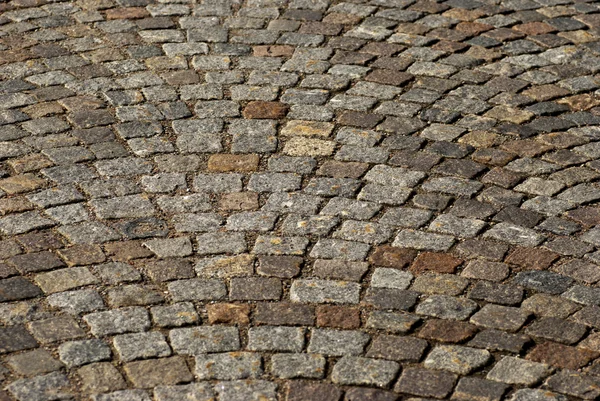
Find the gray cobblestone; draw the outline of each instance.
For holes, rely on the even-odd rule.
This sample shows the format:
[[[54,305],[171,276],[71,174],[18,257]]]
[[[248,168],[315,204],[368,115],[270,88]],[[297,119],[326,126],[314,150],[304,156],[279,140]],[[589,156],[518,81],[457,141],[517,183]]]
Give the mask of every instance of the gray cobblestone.
[[[295,280],[292,284],[290,291],[290,297],[292,301],[306,303],[353,303],[359,303],[359,298],[360,286],[355,283],[341,281],[321,280],[312,279],[308,280]]]
[[[0,126],[0,352],[5,366],[0,366],[0,400],[33,401],[86,398],[97,401],[254,400],[335,400],[452,399],[470,401],[591,399],[597,396],[600,259],[598,248],[600,153],[598,9],[596,3],[543,0],[421,2],[412,0],[333,1],[329,0],[114,0],[51,1],[16,0],[0,4]]]
[[[248,349],[255,351],[277,351],[298,352],[302,351],[304,344],[304,329],[300,328],[277,326],[263,326],[250,329],[248,335]]]
[[[173,329],[169,332],[169,340],[174,352],[189,355],[195,355],[207,353],[237,351],[240,347],[239,333],[237,328],[233,327],[218,326],[212,327],[203,327],[179,328]]]

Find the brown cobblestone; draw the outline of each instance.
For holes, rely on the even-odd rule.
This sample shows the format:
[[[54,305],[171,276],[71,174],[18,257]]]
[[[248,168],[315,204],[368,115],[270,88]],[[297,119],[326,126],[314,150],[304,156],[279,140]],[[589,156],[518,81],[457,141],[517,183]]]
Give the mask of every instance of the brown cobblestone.
[[[330,327],[342,329],[355,329],[361,326],[359,309],[349,307],[330,305],[322,305],[317,307],[317,326],[322,327]]]
[[[0,347],[0,400],[33,401],[87,397],[96,401],[120,400],[325,401],[384,401],[446,399],[469,401],[592,399],[597,396],[599,341],[600,217],[600,95],[600,16],[596,2],[432,0],[212,0],[189,2],[178,0],[15,0],[0,3]]]
[[[561,368],[576,370],[581,368],[600,355],[600,353],[586,349],[579,348],[551,342],[548,342],[538,345],[527,354],[527,359],[538,362],[544,363]]]
[[[544,270],[549,268],[552,263],[558,259],[559,255],[553,252],[542,249],[518,247],[504,260],[508,263],[517,265],[526,270]]]
[[[442,342],[455,343],[461,343],[473,337],[478,331],[477,327],[469,323],[444,320],[437,320],[428,320],[420,330],[418,335],[423,338]]]
[[[78,245],[63,249],[58,251],[59,255],[65,260],[68,266],[86,265],[102,263],[106,260],[106,258],[101,248],[96,245]]]
[[[462,264],[462,260],[449,254],[443,253],[424,252],[418,255],[409,269],[415,274],[421,274],[426,272],[445,273],[451,274],[456,272],[457,268]]]
[[[249,320],[250,306],[246,304],[230,304],[225,303],[221,304],[213,304],[207,305],[208,319],[210,324],[228,323],[241,324],[248,324]]]
[[[380,246],[375,249],[373,254],[371,255],[370,260],[374,265],[379,266],[391,267],[400,269],[406,267],[414,260],[417,255],[416,251],[410,249],[406,249],[389,246]]]
[[[208,167],[209,171],[222,172],[247,172],[256,171],[259,161],[259,155],[238,155],[220,154],[218,155],[212,155],[208,161]]]
[[[223,194],[219,202],[219,208],[225,210],[254,210],[258,208],[258,194],[250,192],[242,192],[238,193],[233,193]]]

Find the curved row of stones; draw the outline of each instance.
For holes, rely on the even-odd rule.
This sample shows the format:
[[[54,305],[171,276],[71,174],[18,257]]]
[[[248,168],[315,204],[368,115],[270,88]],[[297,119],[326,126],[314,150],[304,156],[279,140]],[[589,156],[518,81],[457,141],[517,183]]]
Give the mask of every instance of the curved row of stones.
[[[470,401],[559,401],[600,398],[600,250],[600,185],[600,97],[600,5],[595,1],[547,0],[202,0],[13,0],[0,6],[0,401],[82,400],[109,401],[249,400],[326,401],[446,399]]]

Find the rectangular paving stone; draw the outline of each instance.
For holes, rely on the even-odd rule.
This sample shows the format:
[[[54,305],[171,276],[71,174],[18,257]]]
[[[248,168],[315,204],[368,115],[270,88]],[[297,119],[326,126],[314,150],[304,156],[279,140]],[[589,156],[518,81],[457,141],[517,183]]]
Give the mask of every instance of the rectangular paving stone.
[[[394,388],[394,391],[424,397],[428,397],[443,398],[449,395],[455,385],[457,378],[455,374],[447,372],[425,369],[416,367],[404,369],[399,379]]]
[[[256,301],[263,300],[279,300],[283,293],[281,280],[276,278],[258,277],[250,277],[246,278],[233,278],[230,282],[230,300],[252,300]]]
[[[331,401],[338,400],[342,397],[343,393],[337,386],[327,383],[319,383],[312,381],[308,381],[292,380],[286,387],[286,395],[288,401],[299,401],[316,397],[320,397],[325,401]]]
[[[366,326],[375,329],[381,329],[389,331],[393,333],[405,333],[411,330],[411,328],[421,320],[418,316],[404,313],[383,311],[372,311],[367,321]]]
[[[448,234],[464,238],[471,238],[476,236],[486,225],[484,221],[476,219],[465,219],[453,216],[449,214],[443,214],[438,216],[435,220],[431,222],[429,229],[433,231],[440,232],[444,234]]]
[[[334,366],[332,373],[332,381],[337,384],[344,385],[369,385],[381,387],[386,387],[390,385],[400,368],[398,363],[391,361],[358,357],[343,356]]]
[[[431,295],[417,306],[416,313],[443,319],[456,320],[465,320],[477,310],[478,306],[474,301],[467,299],[454,297],[446,295]]]
[[[454,244],[455,240],[453,236],[436,234],[419,231],[409,230],[403,230],[398,233],[393,243],[393,246],[404,248],[412,248],[422,250],[446,251]]]
[[[37,297],[43,293],[39,288],[24,277],[12,277],[4,280],[0,280],[0,302],[7,302],[20,300]]]
[[[283,221],[282,232],[285,234],[303,236],[311,234],[325,236],[331,231],[331,229],[339,223],[339,218],[334,216],[311,216],[305,217],[297,215],[290,215]]]
[[[193,377],[183,357],[179,356],[174,357],[132,362],[125,364],[124,369],[127,376],[136,388],[151,388],[160,385],[172,385],[190,381]]]
[[[267,303],[257,303],[254,315],[254,319],[256,323],[275,326],[280,325],[292,326],[297,325],[310,326],[314,325],[315,319],[315,312],[313,307],[308,305],[290,303],[286,302],[272,303],[265,302]]]
[[[20,379],[15,381],[8,386],[9,392],[18,399],[24,401],[50,400],[55,399],[69,399],[72,395],[68,388],[70,384],[68,377],[64,373],[58,372],[55,372],[44,375],[38,376],[32,378]]]
[[[146,331],[150,326],[150,322],[148,313],[143,307],[130,307],[101,312],[92,313],[84,316],[83,319],[88,325],[92,333],[96,336],[100,337],[108,335],[125,333],[130,332],[139,332]]]
[[[372,342],[366,355],[368,357],[375,358],[388,359],[398,361],[418,362],[428,346],[427,341],[420,339],[409,337],[386,335],[378,335]]]
[[[16,268],[20,272],[24,274],[27,273],[54,269],[56,268],[65,266],[64,262],[54,253],[50,251],[43,251],[41,252],[36,252],[18,255],[12,257],[7,261]]]
[[[170,305],[152,307],[150,310],[153,323],[160,327],[177,327],[189,324],[197,323],[200,320],[196,311],[192,303],[188,302],[183,302]]]
[[[536,231],[523,227],[518,226],[508,223],[498,223],[483,234],[483,238],[488,238],[510,243],[514,245],[527,246],[536,246],[543,242],[545,238],[542,234],[538,234]]]
[[[324,178],[317,177],[310,180],[304,191],[309,194],[320,196],[328,196],[353,197],[355,192],[357,191],[360,186],[360,181],[355,179],[347,178]]]
[[[0,218],[0,231],[5,235],[11,235],[22,234],[37,229],[52,227],[56,224],[54,221],[44,217],[37,212],[32,211],[19,214],[13,214]]]
[[[277,397],[276,392],[277,384],[273,382],[262,380],[236,380],[234,381],[227,381],[217,382],[215,389],[218,394],[220,399],[231,401],[257,400],[266,401],[276,401]]]
[[[42,344],[46,344],[60,341],[76,339],[85,336],[85,332],[78,324],[75,320],[70,317],[55,317],[47,319],[41,320],[29,323],[29,328],[34,337]]]
[[[315,214],[319,206],[322,202],[322,198],[316,196],[297,193],[275,193],[270,195],[262,209],[263,210],[284,213],[296,213],[302,215],[311,215]]]
[[[332,279],[336,280],[359,281],[367,271],[369,265],[365,262],[357,262],[333,259],[317,259],[313,265],[313,274],[321,278]]]
[[[262,365],[262,358],[258,353],[244,352],[221,353],[206,355],[200,355],[195,357],[195,375],[201,380],[231,380],[257,378],[261,376],[263,372]]]
[[[489,372],[486,377],[488,380],[492,380],[509,384],[515,384],[529,386],[533,385],[539,382],[543,379],[551,374],[553,370],[550,366],[540,363],[528,361],[515,357],[505,356]]]
[[[40,273],[35,276],[35,281],[42,290],[47,294],[60,292],[84,286],[98,283],[99,281],[91,272],[88,268],[83,266],[81,267],[77,267],[55,270],[51,272],[44,273]]]
[[[307,350],[310,353],[338,356],[351,355],[361,355],[364,351],[365,346],[370,341],[370,336],[366,333],[360,331],[321,329],[313,329],[311,332],[311,338]]]
[[[316,258],[333,259],[341,259],[353,261],[363,260],[370,249],[369,245],[363,243],[336,239],[321,239],[315,244],[309,256]]]
[[[392,230],[387,226],[376,223],[370,223],[350,220],[346,220],[342,224],[338,231],[334,232],[333,236],[339,238],[350,241],[356,241],[371,244],[379,244],[388,240],[392,234]]]
[[[170,282],[168,285],[168,290],[175,302],[186,301],[220,300],[227,296],[227,290],[225,284],[222,280],[210,279],[211,280],[195,279],[188,280],[181,280]]]
[[[308,243],[308,239],[300,237],[287,237],[265,236],[259,236],[256,240],[253,252],[257,254],[278,255],[303,255]]]
[[[320,214],[337,216],[359,220],[367,220],[374,216],[381,208],[381,206],[375,203],[370,202],[358,201],[341,197],[335,197],[330,200],[321,211]]]
[[[272,351],[295,352],[301,352],[304,346],[304,337],[305,329],[292,327],[278,326],[263,326],[250,328],[248,332],[248,349],[254,351]]]
[[[0,353],[4,354],[38,347],[38,343],[35,339],[26,329],[23,325],[16,325],[12,326],[0,327]]]
[[[237,351],[240,347],[239,331],[236,327],[218,326],[199,326],[201,327],[181,328],[172,329],[169,333],[169,340],[174,352],[186,355],[197,355],[207,353]]]
[[[425,173],[417,171],[412,171],[407,169],[395,167],[391,167],[384,165],[377,165],[370,170],[365,176],[365,180],[376,184],[397,186],[411,188],[418,184],[422,179],[426,177]]]
[[[171,355],[171,350],[164,337],[160,332],[148,332],[146,333],[137,333],[118,335],[113,338],[113,344],[121,360],[127,362],[138,359],[166,357]]]
[[[211,384],[207,383],[193,383],[189,384],[183,384],[167,386],[158,386],[154,388],[154,396],[157,401],[173,401],[179,399],[184,399],[186,398],[204,400],[204,399],[209,400],[214,397],[214,392]],[[132,391],[140,391],[138,390],[129,390]],[[102,399],[97,401],[103,401]]]
[[[486,350],[481,350],[473,348],[454,345],[441,345],[435,347],[429,354],[424,362],[424,367],[432,369],[440,369],[463,375],[467,375],[473,371],[486,365],[491,358],[491,354]]]
[[[276,354],[271,357],[271,372],[276,376],[283,379],[305,378],[312,379],[320,379],[324,376],[325,366],[325,359],[322,355],[314,354],[287,354]]]
[[[380,309],[393,310],[408,310],[416,304],[419,294],[414,291],[403,290],[392,288],[380,288],[374,287],[367,290],[363,302],[367,305]]]
[[[104,341],[97,339],[88,340],[69,341],[60,345],[58,349],[60,360],[65,363],[69,367],[75,367],[95,362],[105,361],[110,359],[112,353],[109,346]]]
[[[487,304],[479,311],[471,317],[470,322],[487,328],[503,330],[511,332],[515,332],[525,324],[525,322],[529,316],[529,313],[518,308],[513,307],[509,307],[491,304]]]
[[[454,392],[453,393],[451,399],[471,401],[477,400],[486,401],[499,401],[508,389],[508,386],[504,384],[478,378],[470,377],[462,377],[459,381]]]
[[[427,181],[421,186],[423,190],[431,192],[438,192],[451,194],[461,196],[471,196],[480,190],[484,186],[476,181],[459,178],[447,177],[442,177],[440,178],[434,178]]]
[[[310,279],[294,280],[290,289],[290,298],[293,302],[308,303],[327,303],[354,304],[359,302],[360,285],[356,283],[341,281]]]

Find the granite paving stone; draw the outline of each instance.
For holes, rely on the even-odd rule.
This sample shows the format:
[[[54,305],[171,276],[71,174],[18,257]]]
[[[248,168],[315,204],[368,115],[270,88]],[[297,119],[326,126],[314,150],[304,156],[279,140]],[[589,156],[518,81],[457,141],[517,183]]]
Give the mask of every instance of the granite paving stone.
[[[446,399],[470,401],[560,401],[598,398],[600,303],[600,230],[600,160],[600,80],[600,11],[595,1],[555,0],[474,1],[378,0],[84,0],[80,1],[8,0],[0,4],[0,332],[2,400],[35,401],[89,398],[96,401],[254,400],[327,401]]]

